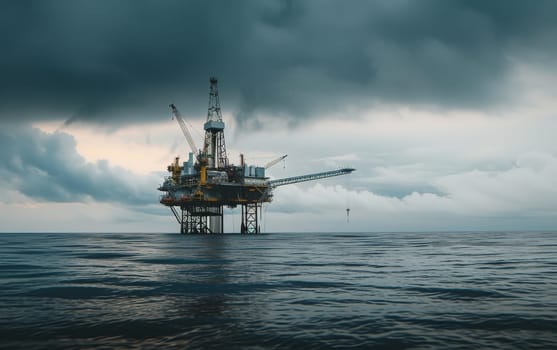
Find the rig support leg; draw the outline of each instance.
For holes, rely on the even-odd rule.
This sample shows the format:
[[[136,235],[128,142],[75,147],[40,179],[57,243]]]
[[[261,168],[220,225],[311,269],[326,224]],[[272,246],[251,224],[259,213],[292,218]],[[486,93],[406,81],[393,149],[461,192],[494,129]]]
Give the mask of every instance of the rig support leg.
[[[258,220],[258,212],[261,205],[260,203],[247,203],[242,205],[242,215],[241,234],[256,234],[260,233],[260,230]]]
[[[182,216],[180,234],[211,233],[210,228],[209,230],[207,219],[208,217],[204,215],[198,215],[193,208],[182,207]]]
[[[223,232],[224,225],[223,216],[223,207],[224,206],[220,205],[219,206],[207,208],[206,210],[209,215],[210,213],[209,220],[209,228],[211,233],[213,233],[222,234]]]

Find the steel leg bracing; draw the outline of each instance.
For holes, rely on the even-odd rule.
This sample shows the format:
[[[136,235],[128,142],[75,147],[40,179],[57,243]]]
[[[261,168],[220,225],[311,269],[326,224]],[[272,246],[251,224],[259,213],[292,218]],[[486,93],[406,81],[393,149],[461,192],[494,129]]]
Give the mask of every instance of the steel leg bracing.
[[[181,232],[182,234],[199,233],[211,233],[207,225],[207,216],[200,216],[192,215],[191,212],[185,209],[182,209],[182,215]]]
[[[242,215],[241,234],[256,234],[260,233],[260,227],[258,221],[258,212],[261,207],[261,203],[250,203],[242,205]]]
[[[182,218],[180,224],[180,233],[183,234],[206,233],[223,233],[223,206],[185,206],[181,207],[182,213]]]
[[[181,218],[177,211],[175,207],[171,206],[170,208],[176,219],[179,224],[183,223],[182,222]]]

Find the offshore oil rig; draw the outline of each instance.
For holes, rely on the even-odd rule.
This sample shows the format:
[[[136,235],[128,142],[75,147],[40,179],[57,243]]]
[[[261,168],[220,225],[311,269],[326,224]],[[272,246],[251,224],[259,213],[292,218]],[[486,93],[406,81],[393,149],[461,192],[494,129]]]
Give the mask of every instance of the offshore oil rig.
[[[180,234],[201,233],[223,233],[223,207],[235,208],[240,205],[242,214],[240,232],[244,234],[255,234],[260,233],[258,214],[263,203],[271,202],[274,187],[348,174],[356,169],[346,168],[330,171],[280,179],[271,180],[265,176],[265,170],[284,159],[286,155],[280,157],[261,167],[245,164],[243,155],[240,155],[240,165],[229,164],[226,150],[224,132],[225,125],[222,118],[217,85],[218,79],[211,76],[210,81],[209,103],[207,119],[204,125],[205,135],[203,149],[198,149],[186,124],[175,105],[171,104],[172,119],[176,119],[191,149],[188,160],[181,164],[178,156],[167,169],[171,173],[157,189],[165,193],[160,197],[160,203],[170,208],[180,226]]]

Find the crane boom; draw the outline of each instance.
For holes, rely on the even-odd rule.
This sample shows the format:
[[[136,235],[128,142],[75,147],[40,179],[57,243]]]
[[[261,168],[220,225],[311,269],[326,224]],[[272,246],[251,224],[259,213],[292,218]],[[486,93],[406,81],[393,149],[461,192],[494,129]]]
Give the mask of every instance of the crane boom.
[[[271,161],[264,165],[264,168],[267,169],[273,166],[279,162],[287,157],[287,155],[284,155],[280,157]]]
[[[337,176],[344,175],[352,173],[356,169],[350,168],[344,168],[336,170],[324,172],[305,175],[286,178],[274,180],[269,181],[268,183],[272,188],[276,187],[291,184],[308,181]]]
[[[190,133],[180,113],[174,104],[170,104],[170,106],[172,110],[172,115],[177,121],[193,153],[193,154],[197,156],[198,152],[198,150]]]

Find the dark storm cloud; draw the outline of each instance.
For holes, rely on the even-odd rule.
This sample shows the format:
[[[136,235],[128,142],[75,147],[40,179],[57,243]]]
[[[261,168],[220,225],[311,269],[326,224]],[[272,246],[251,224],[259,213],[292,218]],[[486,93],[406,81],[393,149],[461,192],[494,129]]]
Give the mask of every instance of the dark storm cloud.
[[[367,105],[373,101],[434,104],[452,107],[481,107],[504,99],[504,86],[512,58],[542,56],[550,61],[555,55],[556,24],[553,17],[557,10],[557,1],[458,1],[436,0],[410,1],[255,1],[4,1],[0,13],[0,114],[3,119],[27,119],[64,118],[68,124],[80,120],[111,123],[155,119],[168,113],[167,104],[175,101],[183,111],[203,116],[206,108],[208,76],[217,75],[221,82],[222,107],[243,121],[252,120],[256,114],[266,113],[291,119],[319,116],[320,112]]]
[[[110,166],[107,161],[99,161],[95,163],[86,162],[84,158],[77,153],[75,139],[70,135],[58,132],[51,134],[45,133],[35,128],[19,126],[9,130],[0,130],[0,182],[21,193],[33,199],[56,202],[80,202],[88,200],[94,200],[106,202],[116,202],[134,205],[151,204],[156,196],[153,183],[149,186],[137,176],[121,168]],[[152,191],[145,191],[146,187]]]

